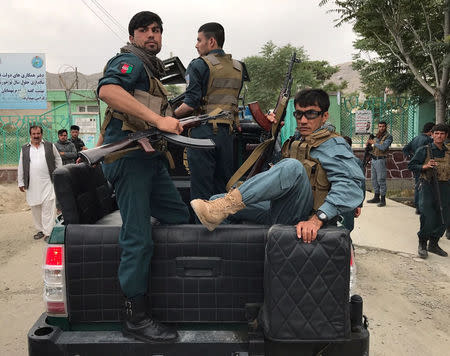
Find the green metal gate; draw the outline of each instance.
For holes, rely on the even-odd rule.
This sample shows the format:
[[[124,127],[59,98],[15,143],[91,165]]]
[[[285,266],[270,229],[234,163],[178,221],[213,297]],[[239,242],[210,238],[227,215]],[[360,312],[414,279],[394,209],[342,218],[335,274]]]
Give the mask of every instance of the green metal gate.
[[[341,97],[340,105],[341,117],[341,134],[352,138],[353,143],[363,146],[367,140],[368,136],[355,134],[355,113],[359,110],[368,110],[372,111],[372,128],[374,135],[377,131],[377,126],[379,121],[386,121],[388,125],[388,131],[393,137],[393,144],[403,145],[407,143],[417,134],[414,129],[417,118],[416,112],[418,107],[418,98],[400,97],[379,97],[367,98],[362,103],[357,96],[349,96],[347,97]]]
[[[16,165],[19,161],[21,146],[29,141],[29,128],[33,125],[39,125],[43,127],[43,139],[52,142],[58,141],[57,131],[63,128],[70,129],[71,122],[68,115],[54,115],[52,112],[61,107],[68,104],[63,105],[41,115],[22,115],[0,116],[0,164],[5,165]]]

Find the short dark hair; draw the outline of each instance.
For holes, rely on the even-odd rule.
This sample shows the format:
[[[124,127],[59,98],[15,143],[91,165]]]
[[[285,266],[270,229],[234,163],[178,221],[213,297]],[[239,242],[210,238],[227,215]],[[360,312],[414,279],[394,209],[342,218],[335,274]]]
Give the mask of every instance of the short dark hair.
[[[315,106],[319,106],[322,112],[327,112],[329,108],[330,104],[329,96],[324,90],[320,89],[305,89],[298,92],[295,97],[294,101],[294,105],[299,105],[300,107]]]
[[[222,48],[224,43],[225,38],[224,29],[222,25],[218,23],[214,22],[210,22],[203,25],[198,29],[198,32],[203,32],[206,38],[208,39],[212,37],[215,38],[219,47]]]
[[[434,122],[427,122],[423,127],[423,128],[422,132],[425,133],[430,132],[435,124]]]
[[[377,124],[380,125],[380,124],[386,126],[387,128],[387,122],[385,121],[381,121]]]
[[[70,130],[75,130],[79,131],[80,129],[81,128],[77,125],[72,125],[70,128]]]
[[[448,135],[449,130],[448,125],[441,123],[439,124],[434,125],[432,129],[430,130],[433,132],[437,131],[441,131],[447,133]]]
[[[157,14],[149,11],[143,11],[134,15],[131,19],[128,26],[128,31],[130,36],[134,36],[134,31],[139,28],[141,27],[145,27],[152,24],[152,23],[156,23],[160,28],[162,34],[163,30],[162,21],[161,19]]]
[[[42,126],[38,125],[33,125],[31,126],[30,126],[29,130],[29,134],[31,134],[31,130],[34,129],[39,128],[40,130],[41,135],[43,133],[43,129]]]
[[[68,134],[67,133],[67,130],[65,129],[61,129],[59,130],[58,131],[58,136],[63,134],[64,133]]]

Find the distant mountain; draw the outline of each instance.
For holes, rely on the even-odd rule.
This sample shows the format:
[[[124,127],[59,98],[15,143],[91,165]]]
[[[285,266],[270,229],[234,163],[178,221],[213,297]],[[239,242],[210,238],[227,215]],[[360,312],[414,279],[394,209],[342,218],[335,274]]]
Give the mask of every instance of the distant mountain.
[[[348,82],[346,89],[342,90],[342,94],[347,94],[356,92],[360,93],[362,85],[359,72],[355,71],[352,67],[352,62],[346,62],[338,65],[339,71],[332,75],[328,82],[333,82],[338,84],[344,81]]]
[[[98,80],[102,77],[102,73],[97,73],[89,75],[85,75],[79,72],[67,72],[58,74],[52,73],[47,72],[47,90],[68,89],[96,89],[98,84]]]
[[[102,72],[89,75],[85,75],[79,72],[77,74],[77,79],[74,72],[68,72],[57,74],[47,72],[47,89],[70,89],[68,88],[76,89],[78,84],[78,89],[96,89],[99,80],[102,76]],[[358,92],[361,90],[361,81],[359,72],[353,70],[351,61],[336,65],[339,67],[339,71],[332,75],[329,81],[339,84],[343,81],[347,81],[348,83],[347,88],[342,91],[343,94]]]

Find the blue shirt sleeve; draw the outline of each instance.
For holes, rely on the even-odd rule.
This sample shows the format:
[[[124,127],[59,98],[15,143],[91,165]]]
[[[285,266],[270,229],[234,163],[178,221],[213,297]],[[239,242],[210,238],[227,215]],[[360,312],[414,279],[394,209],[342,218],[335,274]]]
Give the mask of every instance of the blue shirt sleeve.
[[[209,78],[209,67],[200,57],[191,61],[186,71],[186,81],[188,85],[186,89],[184,103],[195,109],[200,108],[202,101],[202,99],[206,94]]]
[[[136,55],[129,53],[123,53],[125,54],[120,54],[114,57],[107,63],[104,75],[99,81],[97,92],[98,92],[101,86],[107,84],[115,84],[121,86],[125,91],[131,92],[136,89],[148,90],[148,80],[142,62]],[[145,82],[147,82],[147,88],[145,88]],[[143,72],[146,75],[143,77]]]
[[[384,142],[382,144],[378,143],[374,143],[374,146],[382,151],[384,151],[388,149],[392,143],[393,142],[393,138],[392,135],[388,135]],[[378,142],[378,139],[377,140]]]
[[[351,151],[345,140],[340,137],[335,137],[325,142],[315,149],[311,151],[311,157],[316,158],[320,161],[322,166],[327,173],[327,177],[331,187],[325,201],[319,209],[325,213],[330,219],[346,211],[353,210],[361,204],[364,196],[362,188],[364,184],[365,178],[355,156]]]

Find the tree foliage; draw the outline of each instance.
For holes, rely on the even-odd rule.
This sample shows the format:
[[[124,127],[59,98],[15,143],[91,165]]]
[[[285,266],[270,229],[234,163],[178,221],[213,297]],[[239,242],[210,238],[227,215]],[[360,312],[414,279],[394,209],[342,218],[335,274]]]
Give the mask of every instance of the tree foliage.
[[[436,104],[436,122],[444,122],[449,94],[449,75],[450,23],[449,0],[337,0],[332,2],[338,7],[332,11],[338,15],[336,22],[337,27],[347,22],[353,25],[353,30],[358,34],[359,38],[354,44],[359,53],[355,56],[354,68],[360,71],[365,92],[370,95],[380,96],[386,87],[398,94],[406,93],[421,96],[433,96]],[[321,0],[320,5],[327,4],[329,0]],[[362,57],[375,57],[369,60]]]
[[[299,90],[307,87],[322,88],[327,91],[337,91],[345,88],[348,83],[344,82],[339,84],[331,83],[324,84],[334,73],[338,71],[337,67],[331,66],[325,61],[309,61],[307,56],[303,48],[299,47],[298,48],[288,45],[281,47],[276,46],[271,40],[261,47],[260,55],[247,57],[243,59],[250,77],[250,82],[245,84],[246,88],[245,90],[245,102],[258,101],[263,111],[274,108],[279,94],[284,82],[285,78],[293,52],[296,52],[297,57],[302,61],[294,65],[292,74],[293,78],[293,82],[291,92],[293,96]]]

